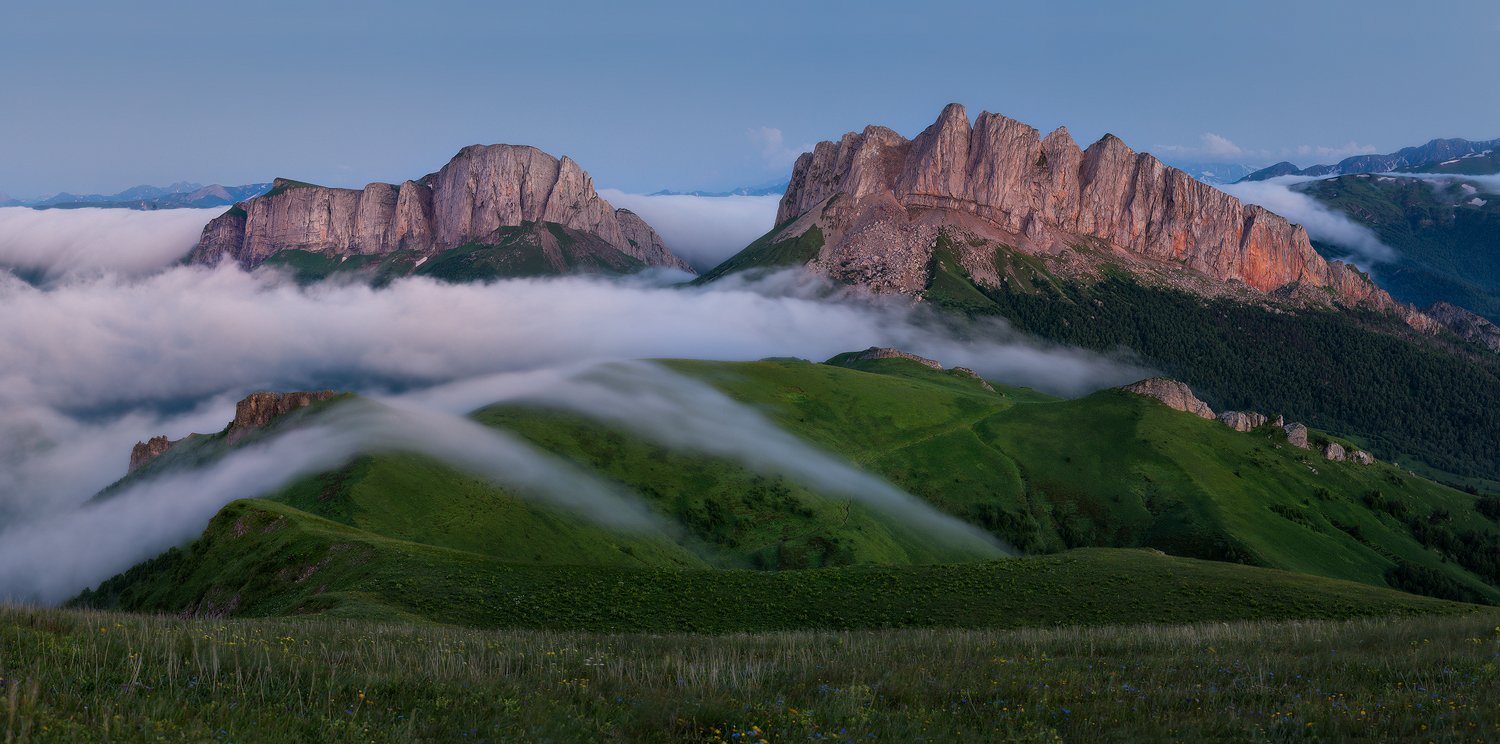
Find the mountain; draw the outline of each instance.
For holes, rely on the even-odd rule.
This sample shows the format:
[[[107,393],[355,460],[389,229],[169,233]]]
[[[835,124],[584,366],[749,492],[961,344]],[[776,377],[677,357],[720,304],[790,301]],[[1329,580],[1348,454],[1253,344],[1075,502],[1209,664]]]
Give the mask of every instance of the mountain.
[[[423,268],[430,261],[466,278],[557,273],[579,270],[625,272],[652,265],[689,271],[687,264],[668,250],[654,230],[630,210],[616,209],[597,195],[590,177],[569,157],[557,159],[533,147],[506,145],[466,146],[436,173],[403,184],[371,183],[361,190],[325,187],[279,178],[268,193],[238,204],[207,225],[190,261],[210,264],[227,257],[249,268],[279,257],[296,263],[381,264],[380,271],[404,273]]]
[[[683,192],[668,190],[663,190],[649,194],[649,196],[684,196],[707,197],[754,196],[760,196],[779,195],[783,194],[789,182],[783,181],[776,183],[752,187],[739,187],[728,191],[714,192],[698,190]]]
[[[1393,300],[1358,270],[1319,257],[1302,228],[1258,207],[1248,206],[1107,136],[1082,152],[1062,129],[1042,139],[1034,129],[990,113],[972,125],[956,105],[913,141],[878,126],[823,144],[799,160],[773,230],[698,279],[707,283],[736,272],[799,266],[866,291],[901,294],[964,318],[1002,318],[1013,328],[1044,339],[1114,354],[1126,348],[1141,361],[1194,386],[1214,408],[1276,410],[1358,440],[1379,456],[1431,474],[1500,481],[1500,356],[1449,333],[1433,319]]]
[[[1118,262],[1134,273],[1212,296],[1243,290],[1299,296],[1309,302],[1394,311],[1416,328],[1433,327],[1431,320],[1397,303],[1351,266],[1325,260],[1312,248],[1305,230],[1258,206],[1247,205],[1146,154],[1137,154],[1111,134],[1082,151],[1063,128],[1043,137],[1036,129],[997,114],[981,113],[972,126],[962,105],[949,104],[935,123],[911,141],[878,125],[845,135],[839,142],[822,142],[798,159],[778,212],[774,243],[783,243],[819,231],[823,243],[808,265],[831,278],[880,291],[916,295],[925,288],[939,232],[951,233],[956,262],[981,285],[999,286],[1003,272],[996,251],[1011,250],[1041,258],[1054,272],[1069,276],[1097,275],[1105,262]]]
[[[1321,177],[1362,173],[1384,173],[1407,167],[1461,158],[1500,149],[1500,139],[1481,141],[1452,138],[1448,139],[1434,139],[1424,145],[1404,148],[1389,154],[1352,156],[1332,165],[1322,164],[1299,169],[1294,163],[1283,161],[1246,175],[1242,180],[1255,181],[1288,175]]]
[[[996,562],[859,500],[734,460],[670,448],[607,420],[531,402],[494,404],[472,413],[473,421],[514,435],[638,496],[660,524],[630,531],[611,528],[422,456],[383,451],[293,483],[265,497],[226,505],[198,540],[126,572],[81,597],[82,604],[211,616],[308,613],[415,618],[465,624],[661,630],[887,626],[893,624],[1006,625],[1003,604],[1023,598],[1097,615],[1088,592],[1056,592],[1057,582],[1103,588],[1123,581],[1125,596],[1189,582],[1193,598],[1225,603],[1216,619],[1259,613],[1348,611],[1397,599],[1376,586],[1489,603],[1500,601],[1500,532],[1493,515],[1500,502],[1440,486],[1387,463],[1355,461],[1352,442],[1272,422],[1243,431],[1207,417],[1187,388],[1162,379],[1069,401],[995,383],[907,354],[872,349],[828,361],[667,362],[658,374],[686,375],[764,413],[775,426],[809,446],[873,471],[931,506],[989,532],[1030,557]],[[191,467],[320,422],[359,398],[262,395],[241,405],[230,428],[169,447],[114,488]],[[859,595],[884,586],[882,608],[844,615]],[[1159,617],[1171,603],[1128,601],[1134,622]],[[1264,608],[1237,593],[1242,581],[1259,588]],[[729,603],[704,617],[705,597]],[[1101,548],[1149,548],[1166,556]]]
[[[1500,210],[1500,178],[1490,174],[1500,171],[1500,160],[1492,153],[1412,166],[1400,172],[1336,176],[1288,186],[1369,229],[1394,253],[1392,259],[1376,267],[1382,285],[1401,301],[1423,306],[1441,302],[1463,307],[1493,321],[1500,321]],[[1325,252],[1333,254],[1338,249],[1330,246]]]
[[[206,186],[188,182],[180,182],[164,187],[142,185],[111,195],[76,195],[64,192],[43,199],[31,200],[11,200],[10,206],[28,206],[39,209],[58,208],[122,208],[144,210],[183,208],[208,208],[224,206],[265,193],[273,184],[263,183],[227,187],[216,184]],[[0,206],[7,205],[4,199],[0,199]]]

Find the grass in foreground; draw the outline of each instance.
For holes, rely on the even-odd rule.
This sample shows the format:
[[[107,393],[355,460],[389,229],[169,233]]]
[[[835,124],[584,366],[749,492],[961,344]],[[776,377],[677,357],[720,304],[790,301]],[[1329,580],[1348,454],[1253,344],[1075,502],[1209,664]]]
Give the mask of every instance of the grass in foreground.
[[[1369,738],[1387,740],[1482,741],[1500,738],[1500,614],[1331,621],[975,631],[938,630],[732,635],[612,635],[385,625],[343,621],[237,621],[183,620],[108,613],[0,608],[0,724],[8,741],[176,740],[291,741],[449,740],[664,741],[923,741],[1296,740]]]

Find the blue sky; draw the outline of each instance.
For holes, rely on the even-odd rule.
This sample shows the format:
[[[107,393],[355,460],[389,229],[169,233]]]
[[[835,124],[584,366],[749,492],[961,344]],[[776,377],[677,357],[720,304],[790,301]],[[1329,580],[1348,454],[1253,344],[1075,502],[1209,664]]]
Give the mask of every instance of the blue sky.
[[[337,186],[418,177],[441,166],[460,146],[480,142],[524,143],[576,158],[602,186],[632,191],[725,187],[780,181],[798,147],[876,122],[914,135],[949,101],[1007,114],[1046,130],[1065,123],[1084,144],[1109,131],[1140,149],[1191,159],[1329,161],[1355,150],[1388,151],[1439,136],[1500,138],[1500,106],[1491,63],[1500,40],[1500,3],[1449,2],[1436,12],[1397,2],[971,2],[651,2],[259,2],[251,3],[167,2],[54,2],[0,11],[0,191],[23,197],[58,191],[111,192],[139,183],[264,181],[280,174]]]

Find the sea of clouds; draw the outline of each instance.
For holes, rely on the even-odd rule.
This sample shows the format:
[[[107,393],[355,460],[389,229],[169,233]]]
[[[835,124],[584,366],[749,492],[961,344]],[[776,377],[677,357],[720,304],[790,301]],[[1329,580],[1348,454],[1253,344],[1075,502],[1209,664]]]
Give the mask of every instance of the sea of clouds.
[[[582,277],[453,285],[413,277],[378,290],[352,283],[303,287],[274,272],[179,264],[209,214],[52,211],[10,218],[27,229],[26,238],[0,237],[0,343],[0,567],[0,597],[56,602],[200,532],[214,510],[233,499],[264,493],[299,475],[334,467],[363,450],[419,450],[540,497],[594,494],[576,508],[606,523],[652,529],[638,500],[556,462],[501,432],[478,438],[461,414],[509,394],[495,380],[551,379],[552,386],[526,388],[555,405],[599,412],[630,411],[610,420],[683,449],[716,440],[731,451],[708,451],[828,489],[871,493],[877,507],[952,538],[963,530],[904,494],[830,457],[792,458],[798,446],[697,384],[659,372],[670,384],[605,404],[600,385],[555,382],[605,363],[657,358],[744,360],[784,355],[815,360],[870,346],[894,346],[976,370],[992,379],[1072,395],[1138,379],[1150,373],[1125,359],[1037,342],[998,323],[958,327],[901,299],[850,296],[796,272],[694,288],[677,285],[684,275],[660,272],[620,281]],[[86,504],[92,495],[124,475],[131,445],[152,435],[218,431],[232,418],[234,402],[252,390],[328,389],[360,391],[385,407],[288,441],[274,441],[231,457],[210,470],[144,482],[104,504]],[[456,444],[480,441],[478,453]]]

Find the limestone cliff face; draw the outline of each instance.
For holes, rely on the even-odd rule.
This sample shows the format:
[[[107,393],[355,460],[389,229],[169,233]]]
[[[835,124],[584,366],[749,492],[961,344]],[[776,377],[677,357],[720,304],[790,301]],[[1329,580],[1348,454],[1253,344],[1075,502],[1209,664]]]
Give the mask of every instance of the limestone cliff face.
[[[411,250],[426,255],[469,243],[487,243],[498,230],[528,222],[551,222],[597,236],[612,247],[647,264],[688,270],[687,264],[668,250],[654,230],[635,214],[615,209],[598,195],[588,174],[569,158],[556,159],[534,147],[506,145],[465,147],[437,173],[398,185],[374,182],[359,190],[321,187],[278,178],[268,194],[245,201],[209,223],[190,259],[198,263],[214,263],[227,256],[247,267],[257,266],[279,250],[296,249],[334,256],[383,255],[398,250]]]
[[[1249,205],[1143,153],[1137,153],[1111,134],[1082,150],[1064,128],[1043,137],[1036,129],[998,114],[982,113],[971,125],[963,106],[951,103],[932,126],[910,141],[886,128],[873,126],[831,142],[822,142],[798,159],[776,221],[796,220],[782,235],[791,237],[819,225],[826,243],[814,267],[834,277],[864,283],[879,291],[920,292],[937,230],[954,228],[1034,254],[1056,256],[1083,245],[1175,271],[1185,268],[1219,282],[1233,282],[1263,293],[1323,287],[1341,304],[1370,306],[1399,312],[1417,327],[1431,326],[1431,320],[1395,302],[1355,269],[1319,257],[1303,228],[1257,206]],[[981,283],[994,276],[993,259],[975,252],[961,257],[967,270]]]

